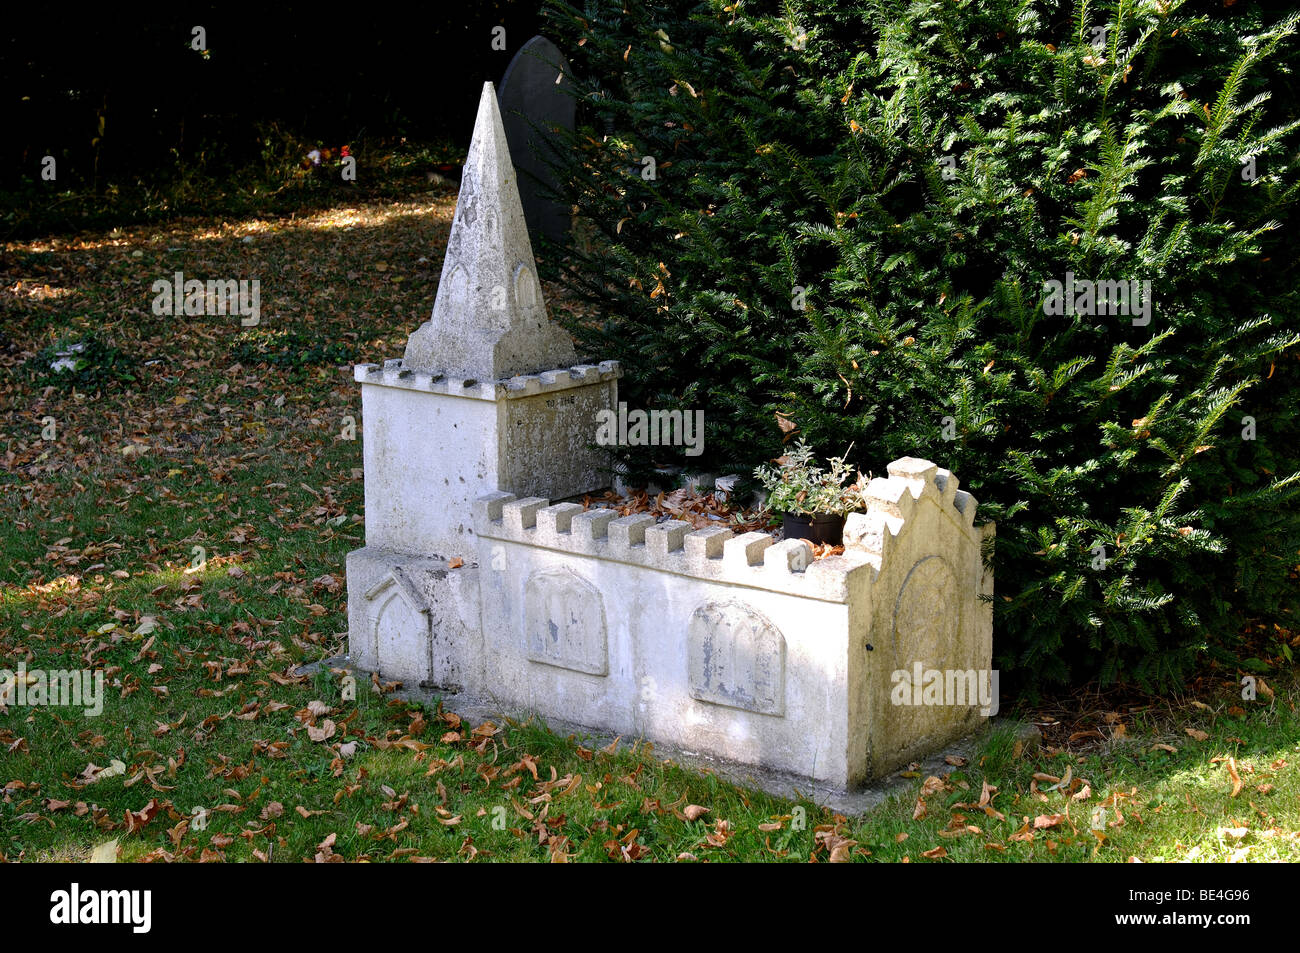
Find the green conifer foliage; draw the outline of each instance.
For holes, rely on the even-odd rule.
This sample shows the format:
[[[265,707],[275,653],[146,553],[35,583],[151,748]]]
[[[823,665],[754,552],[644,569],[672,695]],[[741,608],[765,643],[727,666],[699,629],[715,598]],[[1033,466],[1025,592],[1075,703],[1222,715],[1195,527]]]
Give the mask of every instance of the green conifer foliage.
[[[1300,180],[1300,110],[1296,98],[1300,19],[1256,3],[855,0],[839,4],[591,0],[583,6],[549,0],[551,31],[573,60],[583,107],[565,188],[591,232],[571,250],[565,280],[598,308],[600,319],[574,328],[592,352],[626,361],[625,395],[634,405],[705,409],[706,446],[693,468],[746,473],[781,453],[780,413],[823,453],[851,444],[864,470],[908,454],[952,469],[979,500],[982,519],[996,519],[995,655],[1000,668],[1046,684],[1090,676],[1171,686],[1208,650],[1230,664],[1244,618],[1294,623],[1300,492],[1300,301],[1295,209]]]

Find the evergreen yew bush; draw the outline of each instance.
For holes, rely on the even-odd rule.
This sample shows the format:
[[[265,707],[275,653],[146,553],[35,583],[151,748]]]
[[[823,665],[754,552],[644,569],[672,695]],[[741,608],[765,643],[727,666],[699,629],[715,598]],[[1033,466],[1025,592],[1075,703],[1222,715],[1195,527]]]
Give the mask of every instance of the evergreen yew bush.
[[[571,250],[565,280],[599,309],[599,321],[573,327],[591,351],[626,361],[623,395],[632,405],[705,409],[706,453],[692,468],[745,473],[783,452],[778,413],[827,454],[853,442],[863,469],[909,454],[952,469],[979,500],[981,518],[997,520],[995,650],[998,667],[1042,684],[1089,676],[1176,685],[1203,651],[1241,666],[1236,638],[1246,618],[1290,625],[1295,607],[1300,457],[1296,214],[1300,117],[1296,99],[1297,19],[1256,3],[849,0],[841,4],[592,0],[581,7],[550,0],[550,31],[573,59],[583,111],[565,189],[595,235]],[[1142,289],[1125,313],[1103,313],[1088,282]],[[1275,656],[1290,658],[1282,633]]]

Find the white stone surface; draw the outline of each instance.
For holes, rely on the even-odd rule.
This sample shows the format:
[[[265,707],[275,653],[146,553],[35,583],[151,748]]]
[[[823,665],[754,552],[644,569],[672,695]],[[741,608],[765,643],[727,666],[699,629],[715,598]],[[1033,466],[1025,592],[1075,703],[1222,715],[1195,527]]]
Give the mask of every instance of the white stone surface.
[[[462,175],[460,188],[432,317],[410,336],[405,355],[405,366],[412,371],[442,374],[451,379],[489,381],[574,365],[577,358],[571,338],[549,320],[493,84],[484,83],[474,131]]]
[[[539,713],[638,737],[676,741],[689,749],[845,783],[848,751],[847,696],[847,606],[671,573],[646,565],[581,555],[483,537],[480,558],[483,568],[481,632],[491,669],[483,692],[505,708]],[[543,661],[532,651],[535,632],[560,639]],[[547,618],[532,593],[541,579],[553,597]]]
[[[988,672],[991,666],[991,609],[992,581],[979,552],[992,527],[973,527],[974,500],[957,489],[957,478],[926,461],[904,458],[869,488],[870,509],[847,520],[845,555],[813,560],[807,544],[754,532],[735,537],[723,527],[692,531],[688,524],[640,515],[626,517],[497,492],[475,504],[480,564],[493,566],[483,593],[483,632],[494,667],[487,691],[500,703],[611,731],[635,733],[715,755],[849,786],[880,775],[972,730],[982,718],[977,705],[897,706],[891,701],[892,672],[914,668]],[[551,618],[539,622],[539,603],[522,594],[532,579],[558,578],[565,578]],[[545,660],[528,651],[529,633],[548,632],[561,644],[572,631],[574,646],[551,645]],[[607,633],[607,672],[595,667],[597,631]],[[561,656],[585,661],[560,665]]]
[[[924,669],[990,672],[992,664],[992,573],[984,568],[980,547],[995,534],[993,523],[974,527],[975,499],[958,488],[958,478],[928,461],[904,457],[888,465],[888,477],[873,479],[867,489],[869,512],[849,515],[845,528],[845,550],[864,554],[876,570],[869,595],[856,603],[853,626],[872,647],[873,664],[855,684],[854,709],[863,713],[868,728],[854,739],[849,760],[867,777],[875,777],[972,730],[981,720],[978,706],[899,706],[890,703],[891,673],[921,664]]]
[[[366,545],[402,551],[415,555],[465,558],[473,552],[471,501],[483,493],[495,489],[501,479],[498,412],[496,401],[471,399],[378,384],[362,385],[362,407]]]
[[[511,494],[499,492],[487,495],[475,504],[474,532],[492,539],[593,557],[603,561],[633,564],[679,576],[769,590],[816,599],[846,602],[852,576],[871,573],[868,555],[854,551],[814,561],[802,572],[787,557],[766,561],[769,546],[788,553],[787,543],[778,544],[769,533],[751,532],[736,536],[723,526],[688,531],[688,525],[674,521],[658,524],[649,513],[620,517],[608,510],[593,510],[572,518],[570,532],[555,531],[548,523],[548,501],[541,498],[517,499]],[[802,542],[787,541],[805,551]]]
[[[470,388],[425,373],[407,372],[401,359],[384,365],[360,365],[354,371],[362,387],[363,449],[367,545],[429,556],[473,558],[472,501],[501,487],[517,493],[564,497],[590,492],[608,486],[608,455],[593,445],[598,410],[617,406],[617,380],[622,372],[617,362],[578,366],[541,377],[477,383]]]
[[[409,554],[369,547],[349,553],[347,560],[349,627],[349,654],[359,668],[418,686],[458,692],[483,684],[483,654],[480,634],[479,570],[469,565],[454,569],[443,560],[412,558]]]

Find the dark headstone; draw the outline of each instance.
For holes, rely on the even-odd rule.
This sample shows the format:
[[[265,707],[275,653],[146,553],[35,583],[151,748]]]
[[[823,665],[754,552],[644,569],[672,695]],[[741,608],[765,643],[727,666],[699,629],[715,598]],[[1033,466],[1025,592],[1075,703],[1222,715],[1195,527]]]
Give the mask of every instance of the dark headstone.
[[[572,95],[572,78],[568,61],[552,41],[536,35],[520,49],[507,68],[499,88],[499,103],[510,153],[518,178],[518,185],[529,233],[535,241],[540,236],[554,242],[564,242],[570,226],[570,208],[550,195],[555,183],[554,175],[544,160],[566,146],[554,129],[573,130],[575,121],[575,101]]]

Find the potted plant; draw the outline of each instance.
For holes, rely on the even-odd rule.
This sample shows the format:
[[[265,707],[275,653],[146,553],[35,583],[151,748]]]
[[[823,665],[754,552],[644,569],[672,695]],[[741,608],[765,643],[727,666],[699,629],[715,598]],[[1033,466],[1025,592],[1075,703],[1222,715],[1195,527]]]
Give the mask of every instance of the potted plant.
[[[801,439],[793,450],[778,461],[778,467],[762,466],[756,468],[755,475],[767,492],[767,508],[773,512],[783,514],[783,530],[785,538],[804,538],[815,544],[826,543],[838,546],[841,542],[846,514],[863,508],[864,504],[861,487],[862,477],[858,472],[858,480],[850,484],[845,483],[856,472],[846,461],[847,455],[830,458],[826,468],[817,465],[812,449]]]

